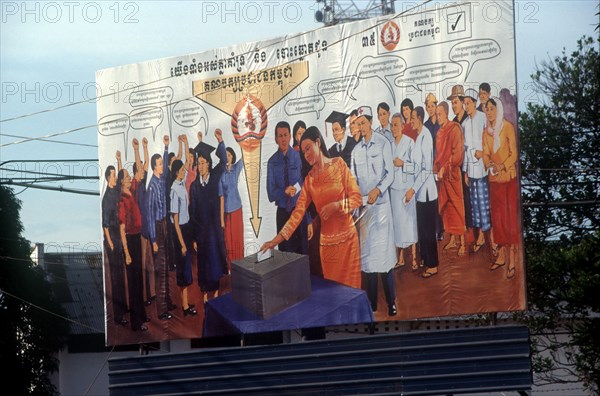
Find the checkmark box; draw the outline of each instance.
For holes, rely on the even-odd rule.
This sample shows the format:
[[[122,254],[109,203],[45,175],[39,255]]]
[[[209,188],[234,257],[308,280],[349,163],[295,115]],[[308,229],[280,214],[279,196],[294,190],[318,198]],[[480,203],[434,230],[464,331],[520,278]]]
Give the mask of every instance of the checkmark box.
[[[461,11],[453,14],[448,14],[447,24],[447,28],[448,34],[462,32],[466,30],[466,19],[465,12]]]
[[[455,23],[451,25],[452,30],[454,31],[456,28],[462,16],[462,14],[459,14],[459,15]]]

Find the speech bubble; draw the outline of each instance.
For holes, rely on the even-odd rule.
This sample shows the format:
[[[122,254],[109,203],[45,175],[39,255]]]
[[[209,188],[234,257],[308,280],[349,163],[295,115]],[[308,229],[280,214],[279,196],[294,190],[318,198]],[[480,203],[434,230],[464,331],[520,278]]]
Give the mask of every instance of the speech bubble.
[[[133,107],[144,107],[155,104],[167,103],[171,103],[173,96],[173,88],[166,86],[162,87],[149,89],[136,91],[131,93],[128,98],[129,104]]]
[[[147,107],[133,110],[129,115],[131,122],[131,128],[135,129],[140,130],[151,128],[152,130],[153,141],[155,141],[155,135],[157,127],[163,122],[164,117],[164,113],[162,108],[158,107]]]
[[[475,63],[482,60],[491,59],[498,56],[501,52],[501,47],[494,39],[474,39],[461,42],[453,46],[450,50],[448,58],[454,62],[467,62],[468,64],[465,80],[466,81]]]
[[[350,76],[328,79],[320,80],[317,86],[317,90],[324,98],[325,102],[334,103],[339,103],[339,100],[334,96],[336,93],[345,92],[351,89],[354,89],[358,83],[358,77],[355,75],[350,75]]]
[[[321,80],[318,84],[317,88],[318,92],[324,95],[330,94],[332,93],[343,92],[356,87],[358,83],[358,78],[355,74],[350,76]]]
[[[401,57],[388,55],[377,57],[368,56],[362,59],[359,63],[356,70],[355,75],[361,80],[372,78],[376,78],[382,81],[389,90],[395,103],[395,94],[392,85],[387,78],[400,74],[405,70],[407,65],[405,60]],[[349,89],[348,94],[351,99],[356,100],[353,95],[355,89],[357,85]]]
[[[167,111],[168,132],[171,139],[172,138],[171,133],[172,128],[171,127],[172,122],[169,114],[170,110],[170,105],[173,99],[174,93],[173,88],[169,86],[164,86],[160,87],[147,89],[132,92],[126,100],[128,101],[131,106],[135,108],[146,107],[153,105],[159,106]],[[155,133],[155,128],[153,128],[153,137]]]
[[[325,105],[325,100],[323,96],[319,95],[314,95],[316,96],[311,96],[293,99],[286,102],[284,108],[287,115],[289,116],[308,113],[312,112],[316,112],[318,120],[320,117],[320,112],[324,109]]]
[[[128,115],[123,113],[119,113],[117,114],[113,114],[102,117],[98,122],[97,126],[99,134],[103,136],[108,136],[123,135],[124,143],[124,150],[126,155],[128,133],[130,126],[130,120]]]
[[[441,62],[437,63],[427,64],[414,66],[407,68],[403,75],[395,78],[394,83],[397,87],[413,87],[419,91],[423,90],[419,87],[422,85],[441,82],[447,79],[458,77],[462,72],[463,68],[460,64],[451,62]]]
[[[129,129],[130,123],[128,114],[120,113],[105,116],[101,118],[98,122],[98,133],[104,136],[111,136],[121,134],[126,134]]]
[[[173,120],[182,127],[187,128],[195,127],[202,119],[204,122],[202,131],[206,132],[208,129],[208,117],[206,111],[200,104],[195,101],[187,99],[179,102],[173,107],[172,112]]]

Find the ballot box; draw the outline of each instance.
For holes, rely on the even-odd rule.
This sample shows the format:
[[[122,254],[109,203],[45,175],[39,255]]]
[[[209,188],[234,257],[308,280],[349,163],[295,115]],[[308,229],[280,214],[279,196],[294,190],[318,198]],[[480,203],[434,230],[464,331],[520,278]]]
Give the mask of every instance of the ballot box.
[[[231,277],[232,297],[234,301],[255,314],[262,319],[268,318],[309,297],[311,292],[309,261],[308,256],[276,250],[272,250],[270,258],[259,261],[257,253],[231,263]]]

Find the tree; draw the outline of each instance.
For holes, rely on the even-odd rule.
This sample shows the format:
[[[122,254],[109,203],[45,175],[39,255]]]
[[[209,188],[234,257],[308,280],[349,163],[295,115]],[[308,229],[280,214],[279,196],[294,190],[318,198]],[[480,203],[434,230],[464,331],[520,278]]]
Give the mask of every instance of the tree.
[[[587,387],[597,393],[600,380],[600,301],[597,297],[597,291],[600,287],[600,232],[582,238],[578,243],[566,243],[562,240],[537,243],[530,241],[526,242],[529,309],[522,317],[530,328],[534,345],[534,369],[538,374],[538,379],[543,383],[583,382]]]
[[[600,63],[593,39],[584,37],[578,41],[578,49],[569,56],[565,53],[542,65],[532,77],[539,92],[550,99],[549,103],[529,104],[526,113],[520,115],[521,143],[524,185],[524,196],[530,205],[526,213],[525,221],[528,226],[528,236],[541,240],[564,235],[577,239],[600,228],[599,184],[600,180],[600,157],[596,154],[600,143],[600,120],[598,112],[598,100],[600,92]]]
[[[525,113],[520,114],[519,123],[521,144],[523,211],[525,238],[529,309],[522,317],[534,335],[534,368],[546,382],[568,382],[568,374],[583,382],[593,392],[598,392],[600,384],[600,301],[595,297],[600,285],[600,157],[600,118],[598,114],[600,91],[600,58],[597,46],[600,40],[584,37],[578,41],[576,50],[568,55],[564,49],[562,54],[542,64],[532,76],[536,88],[548,100],[529,104]]]
[[[55,355],[64,345],[69,329],[68,322],[62,318],[67,316],[58,302],[54,299],[51,288],[42,269],[34,265],[30,258],[30,243],[21,236],[23,229],[19,214],[21,204],[12,190],[0,184],[0,216],[2,223],[0,230],[0,360],[3,366],[2,373],[6,384],[10,384],[14,394],[24,394],[41,395],[56,394],[56,390],[50,381],[49,374],[58,370],[58,362]]]

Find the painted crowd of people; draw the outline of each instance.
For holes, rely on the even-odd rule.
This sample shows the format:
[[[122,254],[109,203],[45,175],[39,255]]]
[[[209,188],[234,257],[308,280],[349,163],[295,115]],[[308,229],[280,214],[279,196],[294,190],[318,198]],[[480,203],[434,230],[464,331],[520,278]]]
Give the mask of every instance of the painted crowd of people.
[[[492,254],[490,269],[492,272],[506,265],[506,277],[511,280],[515,273],[515,250],[520,240],[518,216],[517,146],[514,119],[501,99],[491,97],[488,83],[466,93],[461,85],[454,86],[447,101],[438,102],[434,94],[427,94],[424,106],[415,106],[409,98],[402,101],[399,111],[393,113],[386,102],[377,106],[375,115],[370,106],[361,106],[347,114],[334,110],[325,122],[331,124],[335,143],[328,148],[322,131],[299,120],[292,128],[287,121],[279,121],[274,128],[277,150],[267,161],[267,199],[275,206],[277,235],[262,245],[262,252],[278,246],[279,250],[309,255],[311,273],[355,288],[365,289],[373,311],[378,311],[378,282],[381,280],[389,316],[397,315],[394,269],[408,266],[424,278],[435,276],[439,272],[438,242],[448,238],[442,249],[455,252],[459,257],[469,253],[464,238],[470,228],[476,238],[470,252],[477,254],[488,241]],[[157,318],[168,321],[178,311],[172,300],[169,287],[169,271],[175,271],[181,300],[181,315],[185,317],[199,314],[190,300],[187,288],[194,283],[192,266],[197,265],[197,282],[205,302],[218,294],[221,278],[229,272],[231,262],[244,256],[242,203],[237,184],[244,163],[236,159],[235,151],[224,144],[221,130],[215,130],[216,148],[203,142],[203,133],[198,133],[198,144],[190,149],[186,135],[178,136],[179,154],[169,153],[169,136],[163,137],[164,152],[149,158],[147,139],[142,140],[144,160],[142,161],[138,139],[131,140],[136,158],[131,176],[121,163],[121,154],[116,155],[118,169],[108,166],[105,173],[107,187],[102,200],[102,223],[112,296],[111,300],[114,323],[126,326],[128,310],[133,331],[146,331],[149,318],[144,308],[155,303]],[[509,92],[503,102],[510,102],[514,99]],[[213,165],[212,151],[220,161]],[[455,117],[449,120],[450,106]],[[374,128],[374,115],[380,126]]]
[[[144,307],[155,304],[158,320],[170,320],[177,308],[172,299],[169,283],[170,271],[174,271],[182,303],[181,317],[196,316],[198,312],[188,297],[188,287],[193,284],[193,264],[197,264],[197,280],[204,302],[218,295],[221,277],[229,272],[231,261],[243,257],[244,248],[241,198],[237,189],[238,179],[241,169],[241,161],[236,161],[235,151],[224,146],[221,130],[217,129],[214,134],[217,141],[216,154],[220,162],[213,166],[212,153],[216,148],[204,142],[202,132],[198,133],[199,142],[193,149],[189,148],[187,136],[178,136],[179,150],[178,155],[169,152],[169,136],[163,137],[164,153],[149,157],[147,139],[143,139],[144,162],[142,162],[137,138],[132,140],[135,157],[132,177],[122,165],[120,151],[116,156],[118,169],[111,165],[106,168],[105,175],[107,187],[102,200],[102,222],[107,263],[112,293],[110,299],[115,324],[126,326],[125,314],[129,310],[132,331],[148,331],[149,318]]]
[[[407,265],[405,251],[410,252],[412,271],[421,271],[422,278],[430,278],[439,272],[438,242],[449,236],[442,250],[456,250],[458,256],[467,255],[465,236],[469,228],[477,236],[471,252],[478,253],[488,239],[492,251],[491,272],[507,264],[506,278],[511,279],[515,273],[515,250],[519,242],[517,160],[515,121],[506,117],[502,100],[490,97],[491,86],[485,83],[468,95],[461,85],[454,86],[448,99],[455,117],[449,120],[450,106],[446,101],[439,102],[433,93],[428,94],[423,107],[414,105],[410,99],[402,100],[399,112],[392,114],[388,103],[380,103],[375,111],[380,126],[373,128],[374,115],[370,106],[362,106],[347,114],[335,111],[325,120],[332,125],[334,142],[328,149],[321,131],[316,127],[293,129],[294,147],[290,147],[291,133],[289,123],[281,122],[275,127],[275,137],[279,150],[269,159],[268,176],[269,200],[277,205],[277,236],[261,246],[263,251],[272,248],[306,254],[302,243],[303,228],[308,223],[309,244],[315,238],[314,223],[319,225],[319,254],[309,253],[312,272],[320,271],[325,278],[366,290],[373,312],[378,310],[378,280],[381,279],[389,316],[397,315],[393,270]],[[506,101],[515,100],[508,92]],[[321,268],[314,271],[316,261]]]

